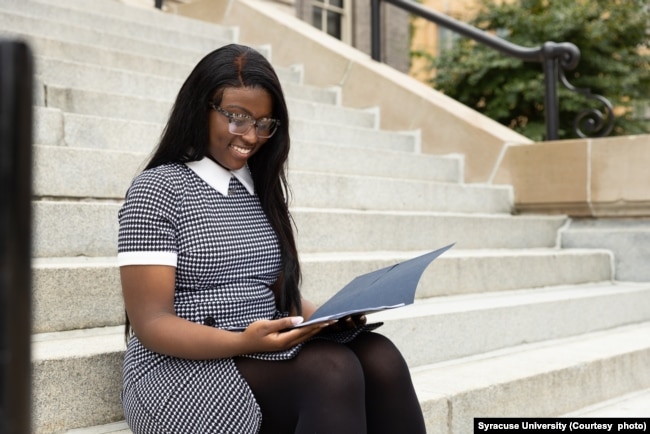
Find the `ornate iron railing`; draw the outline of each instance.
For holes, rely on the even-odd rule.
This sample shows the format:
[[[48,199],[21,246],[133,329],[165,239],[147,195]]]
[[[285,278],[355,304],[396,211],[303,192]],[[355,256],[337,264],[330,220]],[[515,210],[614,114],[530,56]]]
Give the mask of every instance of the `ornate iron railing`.
[[[579,137],[596,136],[607,136],[613,128],[614,118],[612,104],[605,97],[592,94],[589,90],[576,88],[569,83],[563,71],[576,68],[580,59],[580,52],[577,46],[571,43],[546,42],[540,47],[531,48],[520,46],[425,7],[411,0],[371,0],[371,55],[374,60],[381,61],[381,1],[388,3],[497,50],[505,54],[527,62],[542,62],[545,82],[545,103],[546,140],[558,140],[559,116],[559,105],[557,89],[558,80],[571,91],[577,92],[590,99],[595,99],[605,107],[602,112],[595,109],[587,109],[578,114],[574,122],[574,130]]]

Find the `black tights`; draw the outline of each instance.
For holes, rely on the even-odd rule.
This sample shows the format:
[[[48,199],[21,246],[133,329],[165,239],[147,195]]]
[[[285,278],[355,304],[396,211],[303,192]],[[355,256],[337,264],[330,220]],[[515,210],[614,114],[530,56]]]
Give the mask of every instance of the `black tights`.
[[[349,344],[341,344],[324,340],[314,340],[307,343],[294,359],[278,362],[244,358],[236,358],[236,365],[250,386],[262,412],[263,418],[261,433],[266,434],[362,434],[403,433],[416,434],[425,433],[423,417],[412,383],[408,368],[400,353],[391,341],[381,335],[372,333],[362,333]]]

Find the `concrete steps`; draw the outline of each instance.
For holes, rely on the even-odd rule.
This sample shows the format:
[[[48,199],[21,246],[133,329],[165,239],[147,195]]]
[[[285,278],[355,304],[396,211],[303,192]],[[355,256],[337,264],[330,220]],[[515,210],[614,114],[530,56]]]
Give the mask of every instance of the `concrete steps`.
[[[429,432],[439,432],[449,426],[454,433],[471,433],[473,416],[520,416],[537,417],[562,414],[636,390],[650,387],[650,374],[644,368],[650,360],[650,322],[638,323],[646,314],[643,308],[650,300],[650,285],[589,285],[582,288],[550,288],[543,290],[506,292],[490,295],[477,295],[473,298],[453,297],[428,300],[434,308],[425,309],[427,322],[408,322],[424,305],[371,315],[370,320],[378,319],[386,322],[383,332],[398,342],[416,342],[417,346],[399,345],[413,368],[412,373],[426,416]],[[104,328],[40,334],[34,344],[34,376],[39,379],[37,393],[42,404],[36,407],[48,412],[48,423],[60,426],[73,426],[79,414],[95,413],[94,419],[114,420],[120,413],[119,399],[107,402],[102,391],[119,389],[119,363],[124,344],[123,327]],[[90,379],[77,373],[92,370],[93,387],[100,391],[63,403],[57,398],[80,388]],[[618,310],[619,306],[633,313],[613,321],[609,318],[598,324],[585,320],[604,310]],[[453,407],[451,420],[445,418]],[[519,310],[517,317],[513,317],[512,310]]]
[[[571,224],[564,216],[512,215],[513,193],[510,187],[463,183],[463,155],[422,155],[419,131],[387,131],[379,129],[381,113],[374,107],[352,108],[343,106],[340,88],[304,86],[301,65],[276,65],[287,96],[291,116],[292,150],[289,175],[293,191],[291,209],[297,225],[306,297],[320,304],[357,274],[384,267],[453,242],[457,244],[423,273],[414,306],[373,315],[403,351],[411,366],[430,432],[470,433],[471,416],[529,415],[558,416],[650,387],[646,366],[650,354],[650,284],[614,281],[617,260],[608,248],[583,249],[569,243]],[[208,24],[158,11],[132,8],[112,0],[0,0],[0,34],[29,40],[35,54],[37,77],[35,115],[33,311],[34,427],[35,433],[127,433],[119,402],[124,315],[116,264],[117,212],[127,187],[156,143],[178,88],[196,61],[208,51],[239,39],[239,29]],[[273,46],[256,47],[273,61]]]
[[[429,432],[451,432],[455,434],[468,434],[473,432],[473,417],[538,417],[559,416],[581,408],[638,390],[647,389],[650,385],[650,372],[647,368],[650,358],[650,322],[638,324],[566,338],[518,346],[474,356],[417,368],[413,374],[419,396],[424,405]]]
[[[521,288],[540,288],[571,284],[578,285],[606,281],[612,275],[609,269],[610,255],[608,251],[593,251],[541,249],[535,250],[456,251],[440,258],[424,272],[416,296],[419,300],[442,296],[456,296],[517,290]],[[124,322],[119,276],[114,256],[105,257],[70,256],[38,258],[34,260],[33,332],[49,332],[118,325]],[[303,287],[306,297],[321,304],[356,276],[409,258],[413,252],[359,252],[355,253],[327,253],[303,254],[304,282]],[[512,273],[512,269],[528,269],[529,273]],[[70,309],[69,299],[75,299],[75,309]]]

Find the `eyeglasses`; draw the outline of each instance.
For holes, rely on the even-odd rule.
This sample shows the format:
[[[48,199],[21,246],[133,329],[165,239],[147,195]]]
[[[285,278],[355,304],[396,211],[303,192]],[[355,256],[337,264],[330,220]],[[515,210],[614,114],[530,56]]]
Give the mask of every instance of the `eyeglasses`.
[[[278,120],[271,118],[267,118],[253,119],[250,115],[229,112],[214,103],[210,103],[210,107],[228,118],[229,122],[229,133],[237,135],[244,135],[249,132],[254,125],[256,134],[259,138],[269,138],[274,135],[280,123]]]

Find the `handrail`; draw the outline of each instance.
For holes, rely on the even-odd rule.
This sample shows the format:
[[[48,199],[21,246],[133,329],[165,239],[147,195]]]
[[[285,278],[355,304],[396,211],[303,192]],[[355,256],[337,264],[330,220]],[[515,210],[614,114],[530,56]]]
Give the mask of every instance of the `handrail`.
[[[543,64],[545,87],[545,102],[546,140],[558,140],[559,108],[557,89],[558,80],[570,90],[600,101],[604,106],[604,114],[593,109],[584,111],[579,114],[574,123],[574,129],[579,137],[588,137],[579,127],[584,124],[591,133],[603,130],[594,136],[606,136],[612,131],[614,119],[612,105],[605,97],[591,94],[588,90],[575,88],[567,80],[564,74],[565,69],[571,70],[578,66],[580,58],[580,52],[577,46],[568,42],[557,43],[551,41],[545,42],[542,46],[534,48],[520,46],[425,7],[411,0],[375,0],[371,0],[371,55],[374,60],[381,61],[381,1],[384,1],[418,16],[490,47],[510,56],[528,62],[538,62]],[[584,119],[593,115],[593,119]]]

